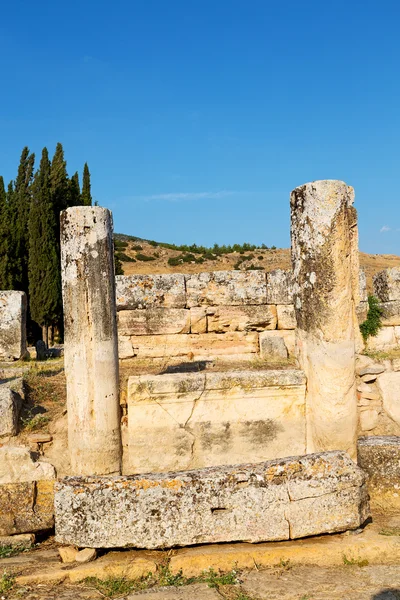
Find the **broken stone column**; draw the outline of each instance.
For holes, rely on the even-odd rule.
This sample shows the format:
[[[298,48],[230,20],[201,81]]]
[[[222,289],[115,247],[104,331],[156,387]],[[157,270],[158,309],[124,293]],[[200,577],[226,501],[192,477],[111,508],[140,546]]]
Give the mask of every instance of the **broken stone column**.
[[[256,542],[286,540],[359,528],[370,515],[364,472],[343,452],[331,452],[276,460],[263,463],[213,467],[199,470],[118,477],[69,477],[56,483],[55,506],[56,542],[92,548],[133,547],[152,549],[201,544],[240,541]]]
[[[120,470],[121,452],[119,402],[119,378],[114,273],[112,216],[109,210],[98,207],[79,206],[70,208],[61,213],[61,250],[65,340],[65,370],[67,382],[68,438],[72,474],[81,475],[119,474]]]
[[[359,299],[358,282],[358,253],[356,248],[357,234],[357,214],[353,206],[354,190],[341,181],[325,180],[304,184],[291,192],[291,229],[292,259],[294,275],[294,302],[297,324],[296,339],[298,358],[307,378],[306,415],[307,429],[307,452],[330,450],[345,450],[355,459],[356,453],[357,411],[355,377],[355,346],[357,322],[355,309]]]

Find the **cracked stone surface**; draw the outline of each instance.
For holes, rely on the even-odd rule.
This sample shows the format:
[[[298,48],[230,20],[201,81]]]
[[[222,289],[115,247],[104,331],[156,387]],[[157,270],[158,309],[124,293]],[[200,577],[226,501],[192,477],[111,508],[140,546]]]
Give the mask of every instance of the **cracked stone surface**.
[[[218,465],[260,461],[305,453],[305,377],[303,372],[295,369],[282,370],[182,373],[129,377],[127,402],[128,412],[127,444],[124,451],[124,474],[131,474],[200,468]]]
[[[341,452],[331,452],[247,465],[225,466],[193,471],[125,477],[72,477],[56,482],[55,504],[56,542],[90,548],[133,547],[153,549],[196,544],[235,541],[255,542],[292,539],[313,535],[342,531],[359,527],[369,517],[369,506],[364,474],[346,454]]]
[[[18,291],[0,291],[0,359],[5,360],[17,360],[26,354],[26,320],[27,302],[25,293]]]

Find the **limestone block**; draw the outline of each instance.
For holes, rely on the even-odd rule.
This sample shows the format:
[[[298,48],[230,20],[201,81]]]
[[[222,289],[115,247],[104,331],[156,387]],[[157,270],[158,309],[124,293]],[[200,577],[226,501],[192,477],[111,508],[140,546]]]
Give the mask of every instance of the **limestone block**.
[[[359,269],[359,297],[360,303],[367,303],[368,299],[367,284],[365,271],[363,269]]]
[[[133,348],[130,336],[120,336],[119,334],[118,339],[118,355],[119,359],[121,359],[132,358],[135,354],[135,352]]]
[[[278,329],[285,330],[291,330],[296,328],[296,320],[294,306],[290,304],[285,305],[277,305]]]
[[[190,356],[196,360],[206,359],[216,357],[223,357],[226,355],[240,355],[252,353],[258,353],[258,334],[250,332],[229,332],[222,335],[213,333],[203,334],[170,335],[150,336],[131,336],[130,341],[133,348],[133,355],[145,358],[161,358],[181,356],[185,357]]]
[[[367,348],[372,351],[379,350],[386,350],[396,348],[397,344],[394,327],[382,327],[378,332],[376,336],[370,336],[367,341]]]
[[[291,330],[277,330],[275,331],[267,331],[259,333],[260,343],[260,352],[262,358],[268,358],[268,350],[270,343],[269,338],[282,338],[284,342],[288,352],[289,356],[295,356],[295,331]],[[266,353],[264,353],[263,346],[266,350]]]
[[[19,393],[10,388],[10,384],[0,384],[0,436],[10,435],[13,436],[18,433],[18,422],[20,410],[22,406],[22,399]]]
[[[180,470],[232,463],[256,461],[304,453],[305,427],[305,376],[300,370],[284,370],[181,373],[130,377],[128,383],[128,441],[126,474]]]
[[[400,372],[385,372],[378,377],[377,381],[377,385],[382,397],[383,408],[388,415],[396,424],[400,425]]]
[[[400,269],[395,267],[386,269],[376,274],[373,278],[374,290],[375,294],[381,302],[388,302],[400,300]]]
[[[67,478],[57,483],[55,502],[56,542],[96,548],[135,547],[152,549],[179,546],[237,541],[255,542],[291,539],[358,528],[370,515],[364,474],[346,454],[341,452],[325,453],[277,460],[264,463],[215,467],[201,470],[125,477],[85,477]]]
[[[379,414],[376,409],[367,409],[360,412],[360,426],[362,431],[371,431],[377,426]]]
[[[367,318],[368,310],[369,309],[368,302],[360,302],[356,307],[356,313],[358,324],[360,324],[364,322]]]
[[[68,564],[74,563],[76,561],[76,557],[79,551],[75,546],[66,546],[64,547],[59,547],[58,550],[60,557],[62,562]]]
[[[5,445],[0,448],[0,484],[7,484],[36,481],[47,480],[54,479],[56,475],[54,467],[49,463],[42,461],[35,461],[31,453],[28,448],[21,446],[11,446]]]
[[[77,562],[82,564],[94,561],[97,557],[97,553],[96,549],[92,548],[84,548],[84,549],[78,552],[75,559],[76,561]]]
[[[384,372],[386,368],[382,365],[378,363],[378,364],[369,363],[367,366],[362,367],[357,370],[357,374],[362,377],[362,376],[369,375],[378,375]]]
[[[400,437],[394,436],[371,436],[369,437],[361,437],[358,441],[358,465],[368,474],[368,490],[371,496],[372,503],[381,509],[392,508],[400,509]]]
[[[392,367],[393,371],[400,371],[400,359],[398,358],[392,360]]]
[[[274,305],[254,305],[250,306],[220,306],[207,309],[207,328],[208,332],[214,332],[218,333],[230,331],[257,331],[272,330],[276,329],[277,319],[277,311]]]
[[[26,353],[26,320],[27,302],[25,293],[17,291],[0,291],[0,360],[17,360],[23,357]]]
[[[25,533],[27,534],[22,534],[6,536],[0,536],[0,547],[7,547],[22,548],[27,549],[32,547],[35,543],[35,534]]]
[[[50,529],[54,526],[54,481],[26,481],[19,483],[9,483],[0,485],[0,535],[11,535],[23,533],[28,533]]]
[[[267,304],[293,304],[293,275],[292,271],[277,269],[267,273]]]
[[[371,386],[361,381],[357,386],[357,391],[362,393],[363,392],[373,392],[373,390]]]
[[[190,332],[198,334],[207,332],[207,324],[206,307],[191,307],[190,310]]]
[[[381,320],[383,326],[400,326],[400,300],[395,300],[397,301],[385,302],[380,303],[380,307],[382,310],[382,315]]]
[[[213,272],[207,272],[185,275],[187,299],[187,306],[192,307],[206,305],[210,306],[219,305],[227,306],[244,305],[255,305],[266,304],[266,274],[262,271],[248,271],[244,272],[236,271],[217,271]]]
[[[283,338],[279,336],[264,336],[260,341],[260,354],[262,358],[266,359],[270,359],[274,361],[285,360],[288,358],[288,351],[285,343]]]
[[[127,276],[116,276],[116,298],[117,310],[121,310],[156,307],[182,308],[186,308],[186,301],[185,280],[183,274],[169,274],[147,275],[134,274]]]
[[[153,308],[130,310],[124,310],[119,312],[117,321],[118,325],[118,333],[123,336],[138,335],[180,334],[189,333],[190,329],[190,311],[186,309],[162,308]]]

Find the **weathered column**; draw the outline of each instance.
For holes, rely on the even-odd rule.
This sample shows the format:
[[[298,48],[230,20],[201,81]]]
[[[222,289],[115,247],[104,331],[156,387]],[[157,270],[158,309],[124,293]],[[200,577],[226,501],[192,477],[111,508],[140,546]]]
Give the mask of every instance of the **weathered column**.
[[[305,184],[295,189],[291,194],[291,229],[292,259],[294,274],[294,300],[297,323],[296,342],[299,361],[307,376],[306,415],[307,431],[307,452],[327,450],[344,450],[356,458],[357,409],[355,378],[355,332],[356,328],[355,303],[358,299],[358,253],[355,247],[357,239],[357,213],[353,206],[354,190],[341,181],[324,180]]]
[[[67,209],[61,213],[61,251],[65,338],[65,370],[67,383],[68,433],[71,467],[73,475],[102,475],[120,472],[121,455],[118,358],[112,227],[112,216],[109,210],[98,207],[80,206]]]

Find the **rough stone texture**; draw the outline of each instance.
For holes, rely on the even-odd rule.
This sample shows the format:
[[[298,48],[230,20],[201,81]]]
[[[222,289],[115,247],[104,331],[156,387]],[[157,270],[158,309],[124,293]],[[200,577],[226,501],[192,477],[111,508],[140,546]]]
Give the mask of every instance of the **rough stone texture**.
[[[292,271],[277,269],[267,273],[267,304],[293,304],[293,275]]]
[[[257,331],[272,330],[276,329],[277,321],[277,311],[275,306],[271,305],[262,305],[254,306],[219,306],[215,308],[207,308],[207,332],[223,333],[229,331]]]
[[[366,303],[368,300],[367,284],[365,271],[363,269],[359,269],[359,302],[362,303]],[[358,243],[357,245],[357,252],[358,250]]]
[[[371,436],[369,437],[363,437],[358,440],[358,464],[368,475],[368,487],[373,504],[382,507],[400,507],[400,437],[394,436]]]
[[[194,307],[190,309],[190,329],[191,333],[196,333],[198,334],[207,332],[207,324],[206,307]]]
[[[377,410],[372,408],[368,408],[360,412],[360,426],[362,431],[371,431],[377,426],[378,422],[379,414]]]
[[[342,451],[318,454],[272,461],[266,463],[217,467],[195,471],[125,477],[69,478],[57,482],[55,500],[56,542],[96,548],[113,547],[166,548],[176,546],[233,541],[247,541],[254,542],[290,539],[357,528],[369,517],[369,507],[364,474]]]
[[[17,360],[25,356],[27,348],[26,343],[26,322],[27,302],[25,293],[18,291],[0,291],[0,360]]]
[[[6,383],[0,384],[0,436],[10,435],[13,436],[18,433],[18,424],[19,416],[23,401],[23,380],[20,378]]]
[[[395,333],[395,327],[382,327],[378,332],[376,336],[370,336],[367,341],[367,349],[372,351],[387,350],[396,348],[398,344]]]
[[[262,271],[248,271],[244,272],[236,271],[216,271],[185,275],[187,300],[187,306],[192,307],[206,305],[221,305],[225,306],[266,304],[266,274]]]
[[[383,407],[385,411],[388,415],[396,424],[400,425],[400,372],[386,372],[378,376],[377,385],[382,397]]]
[[[305,376],[300,370],[285,370],[183,373],[129,377],[128,385],[128,445],[124,461],[126,474],[179,470],[250,461],[258,461],[305,453]]]
[[[26,447],[20,446],[11,446],[5,445],[0,447],[0,484],[9,484],[16,483],[37,481],[54,479],[56,475],[54,467],[48,462],[34,460],[32,453]]]
[[[269,331],[261,332],[259,336],[260,350],[260,354],[262,358],[268,358],[268,349],[270,346],[272,338],[279,338],[283,340],[288,352],[289,356],[295,356],[295,330],[277,330],[275,331]]]
[[[19,483],[0,484],[0,535],[11,535],[23,533],[40,531],[53,528],[54,522],[54,481],[26,481]]]
[[[369,309],[368,302],[360,302],[356,308],[356,313],[357,319],[359,324],[363,323],[367,318],[368,310]]]
[[[327,180],[308,183],[295,189],[291,194],[291,233],[294,282],[293,293],[297,324],[297,345],[300,364],[307,376],[307,452],[322,450],[339,449],[348,451],[353,458],[356,454],[357,410],[355,376],[355,343],[358,326],[355,309],[359,299],[358,253],[355,248],[357,237],[357,216],[353,206],[354,190],[343,182]]]
[[[22,534],[6,536],[0,536],[0,547],[22,547],[25,549],[31,548],[35,541],[35,535],[29,533],[25,534]]]
[[[117,310],[130,310],[140,308],[166,307],[171,308],[186,308],[185,276],[182,274],[172,274],[144,275],[136,274],[128,276],[116,276],[116,300]]]
[[[400,326],[400,300],[390,302],[384,302],[380,303],[380,307],[382,310],[382,316],[381,320],[383,326]]]
[[[118,332],[119,336],[142,335],[177,334],[185,334],[190,332],[190,311],[186,309],[164,308],[148,308],[150,309],[124,310],[118,312]]]
[[[68,440],[72,472],[78,474],[104,474],[120,472],[121,455],[118,356],[115,297],[112,217],[109,210],[98,207],[79,206],[67,209],[61,213],[61,265],[64,309],[65,371],[67,382]]]
[[[395,267],[386,269],[376,274],[373,278],[374,290],[375,294],[383,303],[400,300],[400,269]]]
[[[84,549],[78,552],[75,559],[77,563],[82,563],[82,564],[94,561],[97,557],[97,553],[96,549],[92,548],[84,548]]]
[[[256,354],[259,350],[258,334],[251,332],[229,332],[222,335],[213,333],[205,334],[170,335],[148,336],[131,336],[129,340],[124,340],[123,347],[123,355],[120,354],[120,358],[134,357],[151,358],[185,357],[198,360],[236,355]]]
[[[260,340],[260,357],[266,359],[270,359],[274,361],[285,360],[288,358],[288,351],[283,337],[279,336],[269,336],[263,336]]]
[[[58,550],[60,557],[62,562],[68,564],[74,563],[76,561],[76,557],[79,551],[76,547],[72,546],[67,546],[63,547],[59,547]]]
[[[359,369],[357,369],[357,374],[361,377],[365,375],[370,374],[377,375],[383,373],[385,370],[384,366],[380,364],[368,364],[368,365]]]
[[[294,306],[290,304],[285,305],[277,305],[278,329],[291,330],[296,328],[296,318],[295,313]]]

